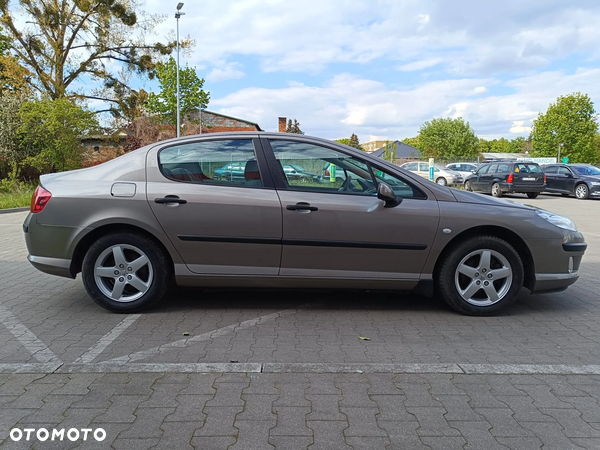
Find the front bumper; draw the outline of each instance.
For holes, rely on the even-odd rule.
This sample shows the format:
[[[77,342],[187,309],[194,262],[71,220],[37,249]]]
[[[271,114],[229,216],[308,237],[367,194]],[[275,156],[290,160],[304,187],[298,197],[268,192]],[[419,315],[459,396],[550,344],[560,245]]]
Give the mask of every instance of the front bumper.
[[[536,272],[532,293],[555,292],[564,290],[569,286],[575,283],[579,277],[579,268],[584,254],[587,248],[586,244],[581,233],[563,230],[564,237],[562,241],[558,240],[539,240],[527,242],[534,256]]]

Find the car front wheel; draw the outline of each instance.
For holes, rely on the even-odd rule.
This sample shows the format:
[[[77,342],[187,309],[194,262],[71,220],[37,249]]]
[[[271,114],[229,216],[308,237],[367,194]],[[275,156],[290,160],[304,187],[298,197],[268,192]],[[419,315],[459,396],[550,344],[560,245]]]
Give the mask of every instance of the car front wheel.
[[[436,183],[442,186],[446,186],[447,184],[446,178],[440,177],[436,180]]]
[[[94,301],[104,308],[114,312],[129,313],[148,308],[160,300],[166,292],[170,284],[172,276],[171,264],[166,254],[153,240],[141,235],[130,233],[116,233],[104,236],[96,241],[87,252],[83,262],[82,271],[82,277],[85,288]]]
[[[440,264],[434,281],[436,290],[447,304],[455,310],[468,315],[493,315],[516,300],[523,282],[523,265],[517,252],[510,244],[499,238],[492,236],[476,236],[458,243],[446,254]]]
[[[587,199],[589,196],[589,190],[586,184],[582,183],[578,185],[577,185],[575,189],[575,194],[578,199]]]

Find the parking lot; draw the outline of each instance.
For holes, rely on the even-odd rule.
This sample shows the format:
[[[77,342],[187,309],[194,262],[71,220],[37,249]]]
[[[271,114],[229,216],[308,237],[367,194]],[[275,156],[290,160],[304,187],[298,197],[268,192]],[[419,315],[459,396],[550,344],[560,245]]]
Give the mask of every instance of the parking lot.
[[[5,448],[139,448],[258,449],[425,448],[600,449],[600,201],[543,195],[533,201],[521,194],[506,197],[573,218],[588,243],[578,282],[563,293],[532,296],[523,291],[518,302],[496,317],[468,317],[457,314],[436,299],[393,293],[329,291],[191,290],[173,289],[159,306],[143,314],[119,315],[102,310],[88,297],[80,281],[43,275],[28,263],[21,225],[27,213],[0,214],[0,441]],[[104,428],[105,441],[12,441],[8,433],[14,428]]]

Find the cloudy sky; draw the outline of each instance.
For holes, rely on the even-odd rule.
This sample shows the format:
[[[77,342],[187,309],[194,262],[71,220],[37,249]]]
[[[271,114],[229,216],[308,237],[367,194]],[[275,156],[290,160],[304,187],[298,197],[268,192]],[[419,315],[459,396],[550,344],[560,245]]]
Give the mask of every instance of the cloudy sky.
[[[354,131],[363,143],[375,139],[393,139],[414,136],[423,122],[436,117],[464,117],[480,136],[488,138],[526,136],[533,119],[560,95],[581,91],[600,103],[600,0],[502,0],[380,0],[296,0],[203,0],[199,2],[188,0],[182,10],[187,14],[180,21],[181,33],[196,40],[196,47],[183,62],[195,67],[212,96],[208,109],[257,122],[266,131],[276,131],[278,116],[297,118],[306,134],[327,138],[349,137]],[[165,0],[147,0],[145,10],[154,13],[169,13],[168,17],[156,31],[160,37],[175,29],[175,0],[170,11]]]

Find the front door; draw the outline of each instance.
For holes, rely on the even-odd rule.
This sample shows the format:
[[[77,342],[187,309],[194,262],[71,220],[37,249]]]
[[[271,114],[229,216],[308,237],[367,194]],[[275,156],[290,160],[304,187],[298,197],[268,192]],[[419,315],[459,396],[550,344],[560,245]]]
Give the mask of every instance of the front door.
[[[280,201],[265,165],[259,139],[228,139],[204,138],[193,142],[178,143],[151,151],[148,155],[148,172],[147,197],[153,212],[190,271],[201,274],[278,275],[281,253],[282,222]]]
[[[277,189],[282,203],[283,225],[283,246],[280,276],[418,280],[434,239],[439,221],[439,208],[435,199],[428,199],[423,192],[396,176],[373,168],[362,160],[323,146],[282,139],[268,139],[274,153],[277,164],[297,164],[312,173],[328,162],[335,165],[337,173],[344,172],[344,177],[335,179],[305,180],[285,179],[285,188]],[[376,187],[378,182],[387,182],[404,201],[395,208],[385,208],[383,202],[376,197]]]

